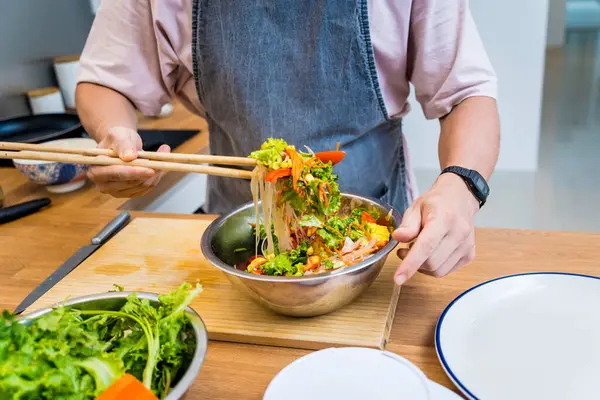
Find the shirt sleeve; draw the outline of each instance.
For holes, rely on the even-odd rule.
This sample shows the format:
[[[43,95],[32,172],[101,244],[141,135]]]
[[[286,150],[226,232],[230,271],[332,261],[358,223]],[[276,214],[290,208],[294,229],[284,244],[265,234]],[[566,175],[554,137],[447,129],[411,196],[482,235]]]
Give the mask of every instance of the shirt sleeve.
[[[107,87],[119,92],[128,98],[140,112],[146,115],[157,115],[163,105],[171,99],[175,82],[176,65],[170,60],[159,52],[150,2],[149,0],[102,0],[80,59],[78,82],[89,82]]]
[[[467,98],[475,96],[497,97],[497,80],[496,75],[486,52],[471,14],[468,0],[414,0],[409,33],[407,78],[414,84],[417,99],[420,104],[427,119],[437,119],[449,113],[452,108]]]

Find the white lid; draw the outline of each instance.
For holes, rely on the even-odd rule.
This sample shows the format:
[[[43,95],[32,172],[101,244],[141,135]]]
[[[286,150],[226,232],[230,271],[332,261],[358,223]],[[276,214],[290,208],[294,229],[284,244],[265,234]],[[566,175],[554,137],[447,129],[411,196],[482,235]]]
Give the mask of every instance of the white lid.
[[[264,400],[334,400],[339,399],[348,400],[359,399],[396,400],[400,399],[423,400],[430,399],[429,382],[423,373],[406,359],[389,352],[363,348],[331,348],[312,353],[295,361],[282,370],[269,385],[264,396]]]

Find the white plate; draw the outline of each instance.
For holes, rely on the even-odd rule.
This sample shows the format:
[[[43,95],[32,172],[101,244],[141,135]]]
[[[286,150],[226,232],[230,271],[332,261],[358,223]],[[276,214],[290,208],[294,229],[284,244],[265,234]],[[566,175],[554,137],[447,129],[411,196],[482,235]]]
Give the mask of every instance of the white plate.
[[[362,400],[366,399],[389,400],[409,399],[414,400],[455,400],[460,398],[447,389],[428,380],[418,368],[405,359],[393,353],[363,348],[331,348],[312,353],[293,362],[283,369],[270,384],[265,393],[263,400]]]
[[[484,283],[469,290],[453,301],[442,314],[438,323],[435,340],[439,359],[450,378],[468,398],[485,400],[554,399],[600,399],[600,278],[564,273],[534,273],[509,276]]]

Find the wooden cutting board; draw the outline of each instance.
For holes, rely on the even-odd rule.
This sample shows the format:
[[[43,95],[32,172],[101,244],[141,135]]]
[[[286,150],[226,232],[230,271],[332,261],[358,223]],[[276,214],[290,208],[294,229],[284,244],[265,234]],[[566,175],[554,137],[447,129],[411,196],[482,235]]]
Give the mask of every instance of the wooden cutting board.
[[[333,313],[324,316],[302,319],[280,316],[257,305],[235,290],[221,271],[211,265],[203,256],[200,250],[200,239],[210,221],[198,219],[136,218],[132,222],[33,305],[31,309],[49,306],[60,302],[67,298],[111,290],[114,284],[119,284],[127,290],[166,293],[174,289],[185,281],[193,283],[199,280],[205,289],[191,305],[199,313],[207,326],[210,339],[216,340],[311,349],[318,349],[335,346],[358,346],[385,349],[398,300],[399,290],[393,284],[393,273],[400,260],[394,254],[390,254],[388,261],[377,279],[363,296],[351,304]]]

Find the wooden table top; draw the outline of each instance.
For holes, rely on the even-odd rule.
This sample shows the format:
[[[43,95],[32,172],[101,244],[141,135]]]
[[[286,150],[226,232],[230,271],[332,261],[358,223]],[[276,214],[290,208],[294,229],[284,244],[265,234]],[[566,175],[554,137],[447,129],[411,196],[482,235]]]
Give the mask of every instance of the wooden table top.
[[[175,172],[167,172],[158,186],[150,193],[142,198],[132,199],[120,199],[98,192],[88,180],[85,188],[66,194],[50,194],[43,186],[32,183],[22,174],[14,168],[0,168],[0,185],[5,195],[4,206],[8,206],[37,198],[48,197],[52,199],[52,207],[66,207],[70,209],[81,208],[95,208],[141,210],[147,205],[178,182],[186,174]],[[175,102],[172,114],[164,118],[149,118],[140,116],[140,120],[138,125],[140,129],[187,129],[200,131],[200,133],[191,138],[173,150],[174,152],[194,154],[205,152],[208,148],[208,127],[205,120],[189,112],[181,103]]]
[[[454,390],[438,362],[434,347],[434,329],[437,319],[449,302],[465,290],[477,284],[499,276],[517,273],[540,271],[561,271],[597,275],[600,253],[600,235],[579,233],[484,229],[478,229],[476,235],[478,255],[474,263],[446,278],[438,279],[420,275],[409,281],[402,289],[388,349],[414,362],[431,379]],[[115,210],[82,208],[69,210],[57,206],[0,227],[0,307],[12,309],[43,279],[59,266],[81,246],[87,244],[93,235],[119,212]],[[205,363],[189,397],[193,399],[260,399],[270,381],[284,366],[309,352],[303,350],[211,342]],[[173,216],[177,218],[212,218],[209,216]],[[146,216],[165,216],[158,214],[142,214]]]

